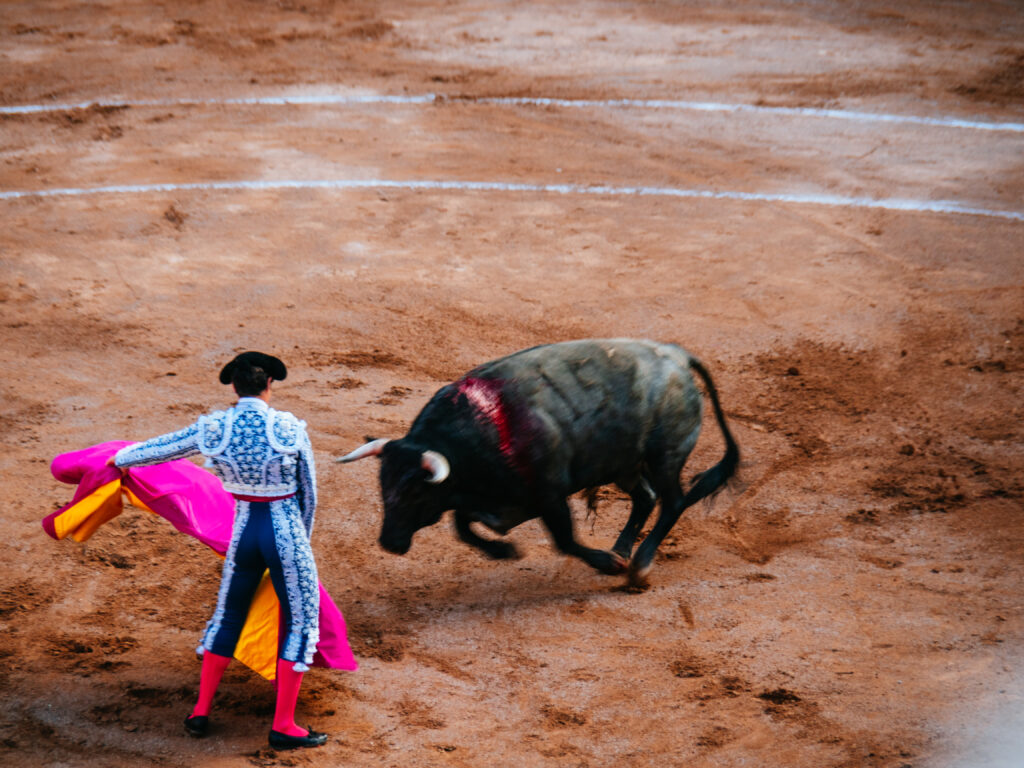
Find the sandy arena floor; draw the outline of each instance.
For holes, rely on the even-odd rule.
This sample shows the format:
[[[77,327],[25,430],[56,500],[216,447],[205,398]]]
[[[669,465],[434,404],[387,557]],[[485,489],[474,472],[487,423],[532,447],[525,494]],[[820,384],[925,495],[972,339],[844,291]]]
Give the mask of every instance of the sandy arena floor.
[[[1024,727],[1024,452],[1024,5],[1011,1],[497,2],[266,0],[86,3],[8,0],[0,18],[0,336],[3,351],[0,555],[0,765],[20,767],[277,766],[776,766],[791,768],[1004,768],[1019,765]],[[400,437],[433,391],[476,364],[533,344],[590,336],[635,336],[681,343],[712,370],[744,457],[741,485],[688,512],[665,544],[642,594],[557,554],[535,521],[509,534],[526,557],[496,564],[456,541],[448,521],[420,533],[407,557],[388,556],[376,544],[381,509],[375,462],[333,464],[367,436]],[[146,439],[231,402],[215,373],[237,351],[254,348],[280,354],[292,370],[273,403],[308,420],[317,453],[322,504],[313,542],[323,580],[346,615],[361,670],[308,674],[299,718],[333,735],[320,751],[275,754],[265,747],[274,691],[243,667],[227,673],[211,738],[191,741],[181,728],[199,677],[193,648],[214,602],[219,562],[161,521],[132,508],[83,545],[49,540],[38,521],[72,496],[47,470],[52,456],[109,439]],[[609,547],[626,517],[627,500],[606,492],[595,519],[575,500],[581,537]],[[722,442],[710,424],[684,477],[717,461]]]

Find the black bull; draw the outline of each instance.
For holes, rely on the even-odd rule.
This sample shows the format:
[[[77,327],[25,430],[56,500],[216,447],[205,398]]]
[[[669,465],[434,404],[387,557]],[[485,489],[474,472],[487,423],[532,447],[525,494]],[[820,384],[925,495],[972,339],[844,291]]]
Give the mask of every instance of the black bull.
[[[459,538],[495,559],[518,555],[512,544],[479,536],[470,526],[475,521],[502,535],[526,520],[541,517],[560,551],[580,558],[602,573],[615,574],[627,569],[632,582],[644,583],[657,548],[686,507],[716,492],[736,472],[740,451],[727,426],[713,382],[701,363],[680,347],[641,340],[578,340],[531,348],[485,364],[438,391],[418,415],[404,439],[371,441],[337,461],[346,462],[379,455],[384,514],[380,543],[387,551],[406,554],[416,530],[437,522],[446,510],[452,509]],[[591,549],[576,542],[567,498],[578,491],[613,483],[631,496],[632,512],[611,551]],[[703,402],[692,373],[701,377],[726,443],[725,455],[716,465],[696,476],[685,493],[680,484],[680,473],[700,434]],[[631,559],[634,543],[658,500],[662,503],[657,522]]]

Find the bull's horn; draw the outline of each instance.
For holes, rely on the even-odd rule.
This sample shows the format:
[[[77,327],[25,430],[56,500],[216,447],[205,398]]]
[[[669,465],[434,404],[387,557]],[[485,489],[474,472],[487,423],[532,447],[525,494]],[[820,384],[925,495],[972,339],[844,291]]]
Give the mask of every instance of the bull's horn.
[[[386,439],[377,439],[367,443],[344,456],[336,458],[336,461],[342,463],[348,463],[370,456],[379,456],[385,444],[390,441]]]
[[[428,450],[422,454],[422,467],[432,473],[429,482],[433,484],[438,484],[444,481],[450,473],[450,465],[446,458],[441,454],[437,452]]]

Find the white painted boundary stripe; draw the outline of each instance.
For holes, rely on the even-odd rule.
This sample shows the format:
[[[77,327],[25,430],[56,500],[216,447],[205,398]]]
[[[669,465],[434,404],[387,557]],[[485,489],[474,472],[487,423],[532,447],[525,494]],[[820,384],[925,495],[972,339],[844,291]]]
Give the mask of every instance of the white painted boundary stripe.
[[[402,181],[394,180],[283,180],[279,181],[247,181],[171,184],[122,185],[88,188],[69,188],[32,191],[0,191],[0,200],[64,197],[110,194],[144,194],[158,192],[305,189],[345,190],[362,189],[387,189],[457,191],[554,193],[569,195],[617,196],[655,196],[681,198],[785,203],[983,216],[1024,222],[1024,212],[984,209],[952,201],[922,201],[893,198],[879,199],[831,195],[754,193],[656,187],[622,187],[489,182],[417,180]]]
[[[126,100],[109,99],[92,102],[83,102],[68,104],[11,106],[0,106],[0,114],[29,114],[92,108],[161,107],[242,105],[263,106],[278,106],[311,105],[318,106],[372,104],[432,104],[439,100],[437,96],[429,94],[421,96],[390,96],[378,95],[356,96],[261,97],[226,99],[182,99]]]
[[[673,100],[581,100],[515,97],[503,98],[461,98],[428,94],[417,96],[397,96],[377,95],[355,96],[324,95],[222,99],[133,100],[104,100],[71,104],[0,106],[0,114],[28,114],[91,108],[211,106],[230,105],[266,106],[391,104],[406,105],[431,104],[484,104],[518,106],[551,106],[567,108],[614,108],[683,110],[705,112],[744,113],[841,119],[851,121],[908,124],[965,129],[1024,133],[1024,123],[978,121],[944,117],[927,117],[829,109],[780,107]]]
[[[571,107],[581,108],[588,107],[596,108],[617,107],[652,109],[671,109],[710,112],[737,112],[832,118],[866,122],[903,123],[945,127],[997,131],[1024,132],[1024,123],[997,123],[965,120],[956,118],[937,118],[816,108],[771,107],[740,104],[731,104],[666,100],[635,100],[627,99],[602,101],[537,98],[484,98],[474,100],[479,103]]]

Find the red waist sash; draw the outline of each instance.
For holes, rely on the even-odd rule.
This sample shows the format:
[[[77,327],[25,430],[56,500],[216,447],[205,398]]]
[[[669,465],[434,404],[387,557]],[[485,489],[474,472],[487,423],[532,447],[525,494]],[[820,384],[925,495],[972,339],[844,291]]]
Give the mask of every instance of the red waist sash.
[[[270,502],[287,499],[295,496],[295,492],[287,495],[270,497],[254,496],[235,494],[231,494],[235,500],[250,502]]]

